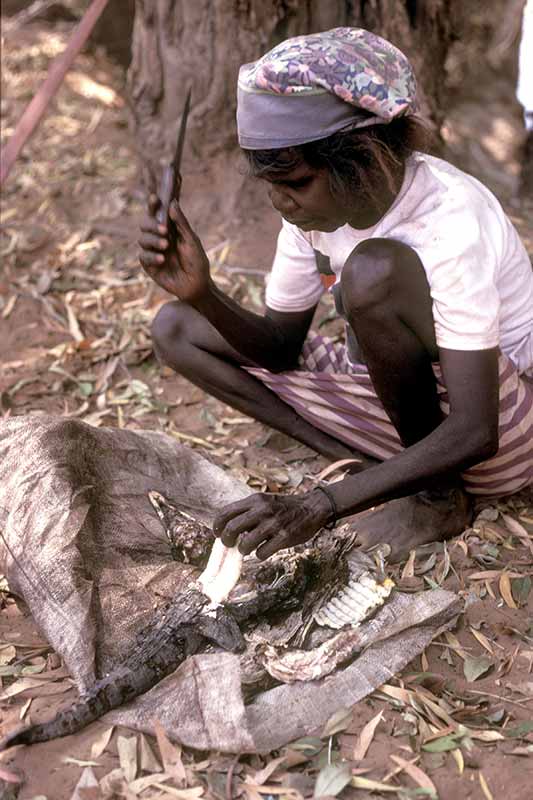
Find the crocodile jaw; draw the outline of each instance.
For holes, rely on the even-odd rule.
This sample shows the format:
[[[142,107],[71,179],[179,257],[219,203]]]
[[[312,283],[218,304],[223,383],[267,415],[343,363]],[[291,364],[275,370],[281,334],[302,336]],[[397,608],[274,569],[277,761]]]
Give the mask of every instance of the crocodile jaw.
[[[208,562],[198,581],[204,594],[210,599],[211,603],[216,605],[225,601],[239,580],[242,568],[243,556],[236,546],[227,548],[218,537],[214,542]]]

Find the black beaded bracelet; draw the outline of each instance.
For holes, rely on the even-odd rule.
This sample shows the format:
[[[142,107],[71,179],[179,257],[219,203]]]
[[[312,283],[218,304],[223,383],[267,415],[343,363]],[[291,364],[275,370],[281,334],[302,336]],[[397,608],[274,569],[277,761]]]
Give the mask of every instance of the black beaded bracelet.
[[[338,513],[335,500],[333,495],[330,490],[327,486],[320,485],[315,487],[315,490],[321,491],[328,498],[331,508],[332,518],[327,524],[323,526],[327,529],[333,529],[336,524]]]

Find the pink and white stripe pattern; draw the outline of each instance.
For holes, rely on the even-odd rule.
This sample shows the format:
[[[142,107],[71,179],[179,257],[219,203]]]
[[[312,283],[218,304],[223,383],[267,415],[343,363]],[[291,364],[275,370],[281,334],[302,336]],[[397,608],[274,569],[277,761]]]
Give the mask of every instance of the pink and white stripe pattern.
[[[304,345],[298,370],[274,374],[260,368],[248,368],[248,372],[255,376],[310,423],[363,453],[385,460],[400,452],[402,448],[398,435],[376,394],[365,365],[351,365],[347,359],[345,345],[315,334],[307,339]],[[475,466],[463,474],[465,490],[476,495],[499,496],[516,492],[533,483],[533,380],[520,375],[508,357],[502,354],[499,359],[500,379],[500,400],[499,423],[500,447],[496,456]],[[439,365],[434,366],[443,412],[449,412],[446,389],[442,381]]]

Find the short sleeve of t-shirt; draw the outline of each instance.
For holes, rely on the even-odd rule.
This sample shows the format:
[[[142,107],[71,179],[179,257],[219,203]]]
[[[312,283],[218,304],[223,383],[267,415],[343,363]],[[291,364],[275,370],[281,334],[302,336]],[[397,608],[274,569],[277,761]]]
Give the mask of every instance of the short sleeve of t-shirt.
[[[493,348],[499,344],[500,294],[497,287],[497,270],[501,259],[498,227],[481,226],[476,210],[463,207],[448,213],[435,222],[431,234],[420,247],[415,247],[427,272],[433,304],[433,313],[437,344],[441,347],[460,350],[473,350]]]
[[[284,221],[278,239],[276,251],[270,276],[268,280],[266,292],[266,305],[273,310],[289,312],[304,311],[316,305],[324,290],[317,267],[315,253],[311,244],[301,230],[295,226]]]

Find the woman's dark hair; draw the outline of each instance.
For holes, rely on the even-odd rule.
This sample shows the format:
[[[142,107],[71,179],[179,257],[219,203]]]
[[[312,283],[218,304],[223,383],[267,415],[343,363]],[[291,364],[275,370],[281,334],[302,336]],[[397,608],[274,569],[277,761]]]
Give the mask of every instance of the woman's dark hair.
[[[291,170],[303,161],[313,168],[324,168],[328,170],[331,192],[346,199],[361,192],[379,208],[384,204],[383,181],[391,192],[398,191],[404,164],[414,150],[426,150],[432,137],[425,123],[415,116],[394,118],[390,123],[337,132],[324,139],[288,148],[264,150],[244,150],[250,174],[256,177],[270,176]]]

